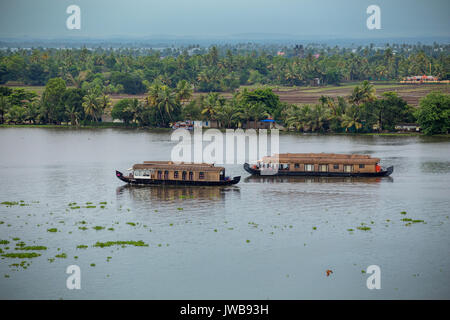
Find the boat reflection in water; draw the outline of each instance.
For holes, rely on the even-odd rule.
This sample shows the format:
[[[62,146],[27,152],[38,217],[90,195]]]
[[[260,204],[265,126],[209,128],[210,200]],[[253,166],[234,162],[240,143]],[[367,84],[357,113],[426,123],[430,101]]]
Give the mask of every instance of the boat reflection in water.
[[[240,191],[239,187],[233,186],[228,187],[218,186],[197,187],[181,186],[150,186],[128,185],[124,185],[117,188],[116,192],[118,196],[121,195],[128,194],[132,200],[148,202],[164,202],[183,201],[191,199],[198,201],[203,201],[209,203],[222,202],[227,194],[239,195]]]
[[[392,177],[331,177],[297,176],[249,176],[244,179],[245,184],[250,182],[255,183],[359,183],[370,184],[384,182],[392,182],[394,181]]]

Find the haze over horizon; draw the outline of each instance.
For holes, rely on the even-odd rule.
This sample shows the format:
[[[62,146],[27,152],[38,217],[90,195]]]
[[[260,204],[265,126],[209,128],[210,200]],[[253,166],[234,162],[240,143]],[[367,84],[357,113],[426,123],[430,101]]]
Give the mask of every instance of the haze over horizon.
[[[0,4],[0,38],[37,38],[41,39],[64,38],[112,38],[117,37],[140,38],[175,37],[202,38],[263,37],[270,34],[274,37],[335,38],[377,38],[450,37],[450,21],[447,16],[450,11],[450,1],[444,0],[415,1],[399,0],[395,1],[383,0],[345,0],[341,1],[327,0],[320,1],[306,0],[249,0],[245,1],[231,0],[223,1],[193,0],[188,2],[183,0],[129,0],[125,2],[115,2],[104,0],[44,0],[30,2],[25,0],[2,0]],[[377,4],[381,9],[381,30],[369,30],[366,26],[367,6]],[[81,8],[81,30],[66,29],[67,7],[74,4]]]

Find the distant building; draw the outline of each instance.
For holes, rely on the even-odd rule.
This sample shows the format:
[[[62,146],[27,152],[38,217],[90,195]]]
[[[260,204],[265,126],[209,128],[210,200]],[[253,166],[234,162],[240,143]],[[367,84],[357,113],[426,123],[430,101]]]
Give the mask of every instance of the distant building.
[[[284,56],[285,54],[286,53],[282,51],[278,51],[277,54],[279,56]]]
[[[420,127],[418,124],[414,123],[400,123],[396,125],[395,126],[395,130],[398,131],[406,132],[410,132],[415,131],[413,132],[418,132],[420,131]]]
[[[450,81],[448,80],[439,80],[439,78],[434,76],[431,76],[423,75],[421,76],[412,76],[404,77],[400,82],[400,83],[409,84],[414,84],[433,83],[450,83]]]
[[[314,78],[314,79],[309,81],[311,87],[312,86],[320,86],[321,82],[320,83],[320,78]]]

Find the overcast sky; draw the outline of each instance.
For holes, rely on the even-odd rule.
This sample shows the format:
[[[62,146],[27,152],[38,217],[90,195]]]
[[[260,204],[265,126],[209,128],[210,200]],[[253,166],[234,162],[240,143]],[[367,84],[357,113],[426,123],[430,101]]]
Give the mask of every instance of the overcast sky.
[[[345,38],[362,37],[434,37],[450,35],[450,0],[123,0],[119,1],[109,0],[0,0],[0,37],[20,37],[24,36],[43,38],[82,36],[106,38],[116,36],[128,36],[143,37],[161,35],[200,37],[224,37],[239,34],[270,33],[275,34],[286,34],[298,36],[339,37]],[[380,5],[381,11],[381,30],[368,30],[366,26],[366,8],[372,4]],[[74,3],[81,8],[81,30],[67,30],[66,25],[66,8]]]

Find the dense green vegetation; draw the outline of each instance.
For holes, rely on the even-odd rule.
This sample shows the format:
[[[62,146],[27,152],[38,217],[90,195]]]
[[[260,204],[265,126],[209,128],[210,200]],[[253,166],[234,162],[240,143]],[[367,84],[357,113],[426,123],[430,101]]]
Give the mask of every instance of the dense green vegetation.
[[[51,78],[62,78],[69,85],[86,91],[95,88],[100,88],[105,94],[118,93],[145,93],[149,84],[157,80],[173,89],[182,80],[189,81],[199,92],[222,91],[232,91],[241,85],[254,84],[287,85],[308,85],[312,79],[318,78],[323,84],[338,84],[342,81],[387,80],[398,80],[404,76],[415,75],[432,74],[442,79],[450,79],[450,67],[449,46],[436,44],[429,46],[423,45],[389,44],[379,49],[372,45],[355,49],[309,45],[282,48],[283,56],[278,56],[273,48],[261,48],[238,45],[191,49],[187,48],[161,51],[142,49],[101,49],[21,49],[16,51],[8,50],[0,51],[0,85],[10,81],[16,81],[31,85],[45,85]]]
[[[159,51],[132,49],[60,49],[6,50],[0,51],[0,84],[13,81],[33,85],[46,85],[41,95],[22,88],[0,87],[0,123],[19,124],[27,123],[40,125],[69,123],[76,126],[98,124],[104,113],[110,111],[113,118],[121,120],[127,125],[139,126],[166,127],[177,120],[215,120],[221,128],[231,128],[256,125],[257,121],[271,117],[290,129],[306,132],[357,132],[392,131],[396,123],[418,121],[426,134],[448,133],[448,95],[435,93],[424,99],[416,113],[395,92],[385,92],[381,98],[376,98],[374,87],[367,81],[356,87],[350,97],[330,97],[322,96],[316,104],[299,106],[282,103],[277,95],[269,88],[258,85],[279,85],[298,86],[309,85],[312,80],[319,79],[322,84],[338,84],[342,81],[381,80],[397,80],[406,75],[420,75],[430,73],[444,79],[450,79],[449,46],[436,44],[431,46],[388,45],[381,49],[370,46],[356,49],[298,46],[283,49],[286,55],[281,56],[262,50],[244,51],[238,46],[212,47],[208,49]],[[145,94],[145,99],[129,98],[120,100],[113,106],[109,95],[118,93]],[[242,85],[255,85],[255,90],[235,90]],[[232,99],[226,99],[220,95],[221,91],[233,92]],[[195,91],[209,93],[192,99]]]
[[[448,94],[433,92],[421,100],[419,109],[415,110],[394,92],[385,92],[377,99],[374,86],[367,81],[355,87],[351,95],[347,97],[337,97],[321,96],[318,103],[310,105],[292,105],[281,102],[278,96],[269,88],[257,88],[252,91],[245,89],[235,93],[232,98],[226,99],[219,94],[214,92],[191,99],[193,90],[190,84],[183,80],[173,89],[157,81],[149,86],[148,93],[144,99],[122,99],[113,106],[111,112],[112,117],[137,126],[166,127],[177,120],[215,120],[221,128],[252,127],[260,120],[272,117],[289,129],[304,132],[372,132],[393,131],[396,124],[403,122],[419,122],[425,134],[446,134],[450,128],[449,119],[450,99]],[[20,89],[0,88],[5,95],[0,97],[1,115],[2,122],[19,124],[25,122],[34,123],[54,123],[69,122],[74,125],[98,120],[105,109],[111,105],[108,96],[102,96],[90,91],[84,95],[76,89],[66,88],[62,79],[56,78],[49,81],[40,101],[36,99],[36,94]]]

